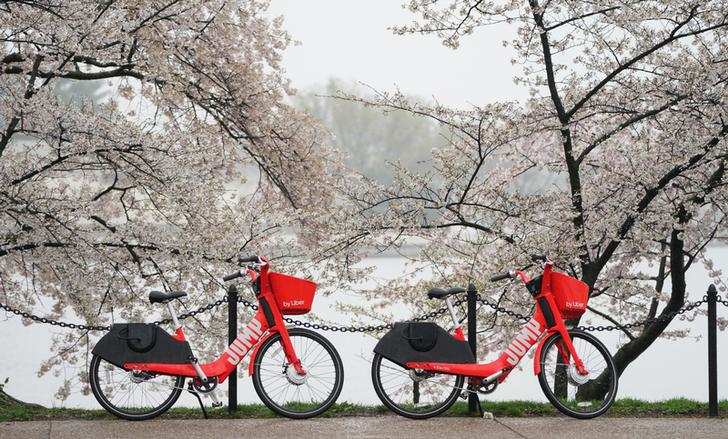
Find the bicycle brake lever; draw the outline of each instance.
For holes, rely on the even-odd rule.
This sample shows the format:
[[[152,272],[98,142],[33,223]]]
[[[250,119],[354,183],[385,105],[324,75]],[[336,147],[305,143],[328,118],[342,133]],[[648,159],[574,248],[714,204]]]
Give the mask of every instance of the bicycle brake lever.
[[[532,263],[530,264],[529,264],[520,269],[520,271],[524,271],[529,269],[533,267],[535,265]]]

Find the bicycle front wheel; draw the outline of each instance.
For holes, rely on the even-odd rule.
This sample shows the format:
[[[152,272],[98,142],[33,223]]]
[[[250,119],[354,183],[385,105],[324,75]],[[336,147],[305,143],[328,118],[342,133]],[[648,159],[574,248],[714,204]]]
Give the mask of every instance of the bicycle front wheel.
[[[403,367],[386,359],[379,354],[375,354],[372,363],[372,379],[375,390],[382,403],[391,410],[399,415],[413,419],[424,419],[436,416],[448,410],[456,401],[463,390],[464,377],[452,375],[421,372]]]
[[[315,332],[300,328],[290,328],[288,332],[293,347],[306,373],[305,375],[299,375],[287,360],[279,333],[264,341],[255,359],[253,381],[255,390],[265,405],[275,412],[283,416],[295,419],[302,419],[317,416],[327,410],[337,400],[343,385],[343,365],[339,355],[334,347],[326,338]]]
[[[551,403],[562,413],[578,419],[590,419],[601,415],[607,411],[615,400],[618,384],[618,377],[612,357],[605,346],[595,337],[590,334],[573,329],[569,333],[572,340],[575,350],[588,372],[588,375],[579,375],[573,360],[568,352],[560,334],[554,334],[544,342],[540,357],[541,371],[538,377],[542,390]]]

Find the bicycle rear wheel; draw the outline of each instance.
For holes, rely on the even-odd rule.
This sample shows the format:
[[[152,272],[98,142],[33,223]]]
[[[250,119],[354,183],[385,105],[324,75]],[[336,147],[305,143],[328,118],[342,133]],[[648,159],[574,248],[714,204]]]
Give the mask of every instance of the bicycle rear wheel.
[[[288,332],[293,347],[306,373],[302,376],[297,374],[294,368],[288,361],[281,342],[281,336],[277,334],[263,342],[256,356],[254,365],[253,384],[256,392],[265,405],[278,414],[295,419],[311,418],[324,412],[337,400],[343,385],[343,364],[337,351],[327,339],[318,333],[303,328],[290,328]]]
[[[92,392],[99,403],[105,410],[118,417],[129,420],[147,420],[161,415],[174,405],[183,390],[185,378],[180,376],[173,376],[157,375],[144,372],[133,372],[118,367],[93,354],[89,370],[89,379]]]
[[[589,373],[582,377],[577,371],[572,358],[565,361],[561,353],[566,349],[560,334],[555,334],[545,341],[540,355],[541,371],[538,377],[542,390],[551,403],[562,413],[578,419],[589,419],[599,416],[607,411],[615,400],[618,384],[618,377],[612,357],[605,346],[595,337],[590,334],[572,329],[569,333],[576,351]]]
[[[391,410],[399,415],[413,419],[424,419],[436,416],[448,410],[456,401],[463,389],[464,377],[460,376],[419,372],[401,366],[384,358],[379,354],[375,354],[372,363],[372,379],[375,390],[382,403]]]

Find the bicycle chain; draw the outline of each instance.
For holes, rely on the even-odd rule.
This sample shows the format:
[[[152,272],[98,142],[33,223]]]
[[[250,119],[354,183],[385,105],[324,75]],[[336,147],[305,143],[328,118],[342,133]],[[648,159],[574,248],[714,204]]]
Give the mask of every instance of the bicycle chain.
[[[595,326],[591,325],[574,327],[576,329],[587,331],[607,331],[629,329],[651,323],[655,323],[666,320],[693,310],[703,304],[709,302],[706,294],[702,300],[691,303],[678,310],[656,318],[650,318],[639,322],[635,322],[622,325]],[[35,315],[12,307],[0,302],[0,309],[36,322],[64,328],[92,331],[107,331],[111,329],[111,325],[90,325],[69,323]],[[363,326],[340,326],[311,323],[284,317],[284,321],[295,326],[325,331],[361,333],[382,331],[393,327],[393,323]],[[515,319],[528,321],[530,317],[505,308],[477,294],[477,300],[497,312],[503,313]],[[211,310],[227,302],[227,296],[188,312],[179,315],[177,320],[183,320]],[[447,307],[443,307],[420,316],[409,320],[414,321],[425,321],[439,316],[447,312]],[[239,296],[238,302],[256,311],[259,306]],[[157,325],[172,323],[170,318],[151,322]],[[719,294],[716,301],[728,307],[728,298],[724,299]],[[455,302],[452,306],[458,306],[466,302],[467,298],[463,297]]]

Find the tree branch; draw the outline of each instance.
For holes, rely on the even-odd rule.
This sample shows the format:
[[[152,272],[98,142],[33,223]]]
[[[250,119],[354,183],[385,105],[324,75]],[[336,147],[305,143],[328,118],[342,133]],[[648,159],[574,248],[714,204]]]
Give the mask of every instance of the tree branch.
[[[681,22],[674,28],[669,37],[655,45],[635,56],[623,64],[621,64],[614,70],[607,75],[581,98],[566,114],[570,118],[588,101],[619,74],[638,62],[655,52],[677,40],[690,36],[694,36],[727,26],[725,19],[719,24],[705,28],[681,34],[676,33],[681,29],[696,16],[697,10],[697,5],[691,11],[686,19]]]

